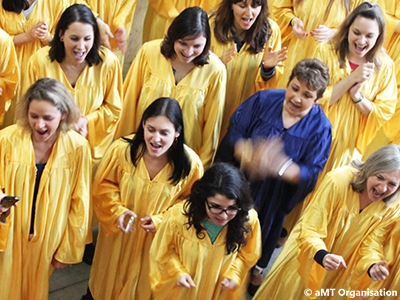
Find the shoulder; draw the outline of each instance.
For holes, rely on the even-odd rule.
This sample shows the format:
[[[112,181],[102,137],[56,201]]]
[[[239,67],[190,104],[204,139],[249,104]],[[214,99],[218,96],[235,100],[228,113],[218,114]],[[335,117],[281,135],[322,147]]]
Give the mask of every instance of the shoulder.
[[[74,130],[70,129],[63,134],[64,138],[69,140],[73,142],[76,146],[84,146],[88,145],[88,142],[86,138],[85,138]]]
[[[150,41],[149,41],[143,44],[141,48],[142,51],[147,52],[154,52],[156,50],[160,50],[161,45],[163,41],[162,39],[158,39]]]
[[[280,28],[278,24],[273,19],[269,18],[268,17],[268,21],[271,27],[272,32],[274,33],[275,32],[279,32],[280,34]]]
[[[119,63],[118,59],[112,51],[105,47],[104,46],[100,46],[99,52],[101,57],[103,61],[103,64],[114,64]]]
[[[23,139],[23,138],[27,133],[19,126],[15,124],[13,125],[7,126],[7,127],[1,130],[0,131],[0,142],[3,147],[4,143],[11,142],[9,143],[19,144],[19,141]]]
[[[201,68],[207,67],[206,68],[212,69],[217,72],[224,72],[226,71],[226,67],[225,66],[220,59],[216,54],[210,51],[208,62],[209,63],[205,65]]]
[[[351,182],[357,170],[350,166],[343,166],[335,169],[331,171],[326,174],[324,179],[329,180],[330,182],[338,187],[342,187],[346,189],[347,189]]]
[[[50,49],[50,46],[45,46],[36,51],[35,53],[31,55],[30,60],[31,61],[50,61],[49,53]]]
[[[324,127],[319,130],[324,130],[327,128],[331,128],[332,126],[330,121],[320,106],[316,104],[316,105],[313,106],[310,112],[310,115],[312,119],[317,125],[319,127]]]
[[[202,166],[202,164],[201,160],[196,152],[188,146],[186,145],[184,145],[184,150],[185,152],[189,158],[190,159],[192,168],[195,167]]]
[[[268,90],[261,90],[257,92],[253,95],[255,100],[252,101],[258,101],[262,107],[267,107],[272,106],[279,105],[284,101],[286,93],[286,90],[282,89],[270,89]],[[248,98],[250,99],[253,98],[253,97]]]

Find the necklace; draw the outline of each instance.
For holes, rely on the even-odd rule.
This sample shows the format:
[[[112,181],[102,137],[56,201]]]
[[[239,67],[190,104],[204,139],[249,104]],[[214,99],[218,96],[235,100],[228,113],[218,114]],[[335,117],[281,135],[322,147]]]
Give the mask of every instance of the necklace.
[[[177,70],[173,68],[172,69],[174,74],[175,80],[175,84],[177,84],[191,71],[184,73],[177,72]]]

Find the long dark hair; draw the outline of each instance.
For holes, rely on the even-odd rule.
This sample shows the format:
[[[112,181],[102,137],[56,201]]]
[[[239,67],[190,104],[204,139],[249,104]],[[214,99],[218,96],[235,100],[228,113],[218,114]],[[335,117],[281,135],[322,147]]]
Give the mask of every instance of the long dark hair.
[[[184,148],[184,131],[182,111],[179,104],[174,98],[163,97],[157,99],[147,107],[143,114],[135,135],[132,139],[124,137],[122,138],[130,144],[130,157],[133,164],[136,167],[139,160],[143,155],[146,149],[144,138],[144,130],[143,125],[150,117],[164,116],[169,119],[174,126],[175,130],[180,133],[173,147],[170,148],[168,152],[168,158],[173,164],[173,173],[170,178],[173,184],[177,184],[181,179],[186,177],[190,173],[191,167],[190,159]]]
[[[22,10],[27,9],[29,6],[29,4],[27,0],[3,0],[2,3],[4,10],[17,13],[18,14],[22,12]]]
[[[240,250],[241,247],[245,245],[247,241],[246,236],[250,229],[246,223],[248,220],[248,212],[253,206],[253,202],[250,193],[248,183],[241,171],[237,168],[227,163],[217,163],[209,168],[204,174],[204,176],[193,184],[189,198],[184,205],[185,216],[188,216],[188,229],[193,225],[196,230],[196,236],[200,239],[205,238],[205,230],[201,222],[207,218],[207,214],[205,205],[208,197],[212,197],[218,194],[224,196],[229,199],[235,199],[237,206],[241,208],[233,219],[228,222],[228,230],[226,238],[226,244],[227,254]]]
[[[74,4],[69,7],[64,11],[59,20],[57,24],[55,32],[54,37],[51,43],[51,47],[49,51],[49,55],[52,62],[55,60],[60,63],[64,60],[65,56],[65,48],[63,42],[61,41],[61,37],[72,23],[77,22],[85,24],[90,24],[93,28],[94,36],[93,45],[85,59],[89,66],[96,65],[102,62],[102,59],[100,55],[100,35],[97,23],[95,18],[92,12],[86,5],[82,4]]]
[[[192,61],[197,66],[202,66],[208,63],[211,43],[211,33],[207,13],[201,8],[196,6],[187,8],[180,13],[174,20],[169,27],[166,36],[165,36],[161,46],[161,52],[165,57],[170,59],[175,57],[176,55],[174,48],[175,41],[188,37],[196,38],[202,36],[206,37],[206,43],[203,52]]]
[[[264,50],[265,43],[267,43],[272,33],[271,26],[268,19],[269,15],[267,0],[252,0],[252,6],[261,6],[261,11],[254,23],[249,30],[246,31],[245,42],[250,45],[247,50],[252,53],[256,54]],[[234,26],[234,17],[232,7],[232,5],[241,2],[246,2],[243,0],[223,0],[218,7],[217,11],[213,15],[215,19],[214,35],[219,42],[223,44],[227,44],[233,40],[230,31]]]
[[[339,63],[341,68],[344,68],[345,66],[346,57],[349,51],[349,47],[348,36],[351,26],[354,22],[357,17],[363,17],[367,19],[374,20],[378,23],[379,31],[379,35],[374,46],[366,55],[367,61],[373,62],[378,70],[381,66],[381,62],[378,58],[378,53],[383,51],[383,46],[385,34],[385,21],[384,14],[380,7],[377,3],[363,2],[352,11],[349,15],[343,22],[335,34],[330,41],[334,48],[339,58]]]

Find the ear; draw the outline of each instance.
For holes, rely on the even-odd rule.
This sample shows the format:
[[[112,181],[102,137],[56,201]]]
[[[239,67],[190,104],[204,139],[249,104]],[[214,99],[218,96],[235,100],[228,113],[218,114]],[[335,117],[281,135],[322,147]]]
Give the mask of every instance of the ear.
[[[61,42],[64,42],[64,34],[60,29],[59,38]]]
[[[175,134],[175,138],[178,138],[180,136],[180,132],[178,130]]]
[[[320,99],[324,97],[324,95],[323,93],[320,97],[316,98],[317,99],[313,102],[316,104],[318,104]]]

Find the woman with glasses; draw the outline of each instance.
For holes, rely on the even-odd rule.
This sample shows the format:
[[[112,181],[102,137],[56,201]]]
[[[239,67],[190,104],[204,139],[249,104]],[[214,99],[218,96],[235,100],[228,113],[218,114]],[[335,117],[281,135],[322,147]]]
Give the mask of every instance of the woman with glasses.
[[[169,210],[157,231],[150,250],[150,279],[154,299],[243,299],[246,288],[246,281],[249,271],[259,258],[261,246],[260,228],[256,212],[253,208],[253,204],[246,179],[238,169],[228,164],[220,163],[213,166],[207,170],[202,178],[193,185],[190,196],[187,200],[176,205]]]

